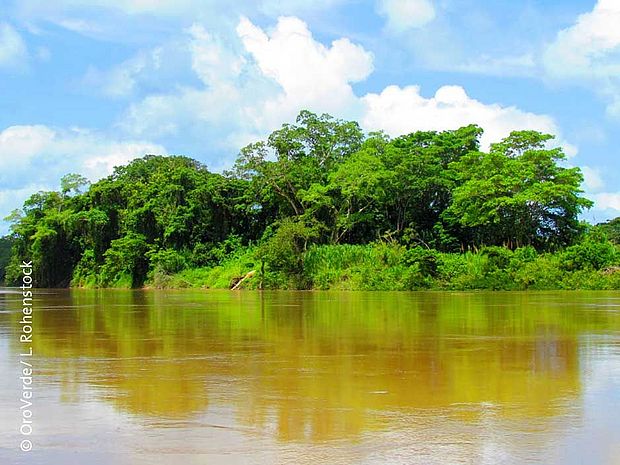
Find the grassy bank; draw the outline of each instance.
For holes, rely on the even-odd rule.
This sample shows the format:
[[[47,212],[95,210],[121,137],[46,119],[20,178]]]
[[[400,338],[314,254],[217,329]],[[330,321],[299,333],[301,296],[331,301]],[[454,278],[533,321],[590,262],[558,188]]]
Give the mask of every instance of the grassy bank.
[[[428,289],[447,290],[522,290],[583,289],[620,289],[620,252],[617,247],[607,242],[585,241],[561,252],[538,254],[531,246],[514,250],[498,247],[488,247],[475,252],[452,254],[419,247],[409,249],[396,244],[380,243],[365,245],[347,245],[313,246],[303,254],[302,267],[296,272],[269,269],[268,264],[262,274],[256,248],[247,248],[213,267],[186,269],[169,274],[158,271],[151,274],[145,285],[160,288],[230,288],[235,281],[254,269],[258,274],[242,284],[241,288],[254,289],[261,287],[267,289],[412,290]]]

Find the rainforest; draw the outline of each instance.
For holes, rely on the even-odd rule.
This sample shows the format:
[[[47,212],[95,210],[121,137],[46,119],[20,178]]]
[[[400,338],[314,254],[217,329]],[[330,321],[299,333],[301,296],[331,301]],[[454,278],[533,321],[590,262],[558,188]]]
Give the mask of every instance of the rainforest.
[[[481,127],[472,125],[449,131],[416,132],[391,139],[383,133],[365,133],[358,123],[302,111],[294,124],[285,124],[264,140],[244,146],[231,169],[222,173],[211,172],[204,164],[184,156],[147,155],[115,169],[111,175],[92,184],[79,174],[71,173],[60,179],[59,191],[37,192],[7,218],[11,223],[11,233],[0,240],[0,279],[10,285],[18,282],[22,260],[33,260],[35,284],[39,287],[109,287],[388,290],[443,289],[447,290],[620,289],[620,217],[594,226],[580,220],[580,214],[593,205],[582,192],[583,173],[571,164],[552,136],[533,131],[516,131],[484,150],[480,147]]]

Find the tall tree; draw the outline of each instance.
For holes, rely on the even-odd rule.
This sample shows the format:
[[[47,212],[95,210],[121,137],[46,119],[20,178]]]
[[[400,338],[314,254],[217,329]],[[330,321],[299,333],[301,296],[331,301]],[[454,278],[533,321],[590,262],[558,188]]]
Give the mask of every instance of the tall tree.
[[[506,245],[513,247],[532,245],[540,249],[556,248],[569,244],[583,231],[577,216],[583,209],[591,207],[592,202],[582,197],[580,188],[583,178],[578,168],[563,167],[560,163],[566,158],[561,148],[546,148],[551,136],[532,131],[520,131],[513,133],[498,144],[493,144],[489,153],[471,152],[452,164],[451,169],[457,175],[458,185],[453,192],[453,202],[443,214],[445,220],[467,229],[467,236],[462,239],[470,245]]]

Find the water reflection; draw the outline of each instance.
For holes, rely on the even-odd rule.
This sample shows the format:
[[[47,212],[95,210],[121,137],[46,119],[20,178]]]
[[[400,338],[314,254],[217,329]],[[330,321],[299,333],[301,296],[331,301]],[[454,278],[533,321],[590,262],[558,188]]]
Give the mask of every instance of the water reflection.
[[[246,292],[62,291],[39,296],[33,340],[40,371],[39,382],[60,388],[63,403],[76,404],[86,401],[81,396],[91,396],[144,423],[160,427],[196,424],[213,407],[231,409],[230,426],[275,437],[280,441],[318,442],[343,439],[361,441],[367,433],[412,428],[437,440],[455,424],[484,425],[487,421],[527,424],[526,432],[552,431],[563,416],[578,416],[583,380],[582,346],[620,328],[620,301],[617,294],[499,293],[376,293]],[[0,317],[1,334],[19,331],[17,313]],[[20,303],[9,294],[2,294],[0,304],[4,308],[18,309]]]

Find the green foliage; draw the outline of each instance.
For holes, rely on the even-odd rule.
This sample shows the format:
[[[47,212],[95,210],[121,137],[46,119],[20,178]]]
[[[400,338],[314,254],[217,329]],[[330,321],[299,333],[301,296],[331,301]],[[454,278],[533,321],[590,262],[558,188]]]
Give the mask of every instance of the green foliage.
[[[230,254],[217,265],[208,267],[187,268],[174,274],[158,273],[153,273],[147,285],[158,288],[192,288],[215,289],[229,289],[235,280],[246,275],[249,271],[256,270],[257,264],[255,257],[255,249],[251,247],[246,247],[236,250],[234,254]],[[260,282],[256,276],[244,283],[244,288],[257,288]],[[279,289],[283,286],[275,286]],[[264,286],[266,289],[270,286]]]
[[[576,216],[584,208],[589,208],[593,203],[580,196],[583,178],[578,168],[564,168],[558,163],[566,158],[560,149],[545,149],[544,144],[553,137],[532,131],[515,132],[498,144],[493,144],[489,153],[471,152],[451,165],[458,179],[458,185],[453,192],[454,200],[442,215],[449,223],[467,229],[467,242],[471,245],[506,245],[511,248],[528,245],[547,250],[570,245],[583,230]]]
[[[615,244],[620,244],[620,216],[604,223],[600,223],[594,227],[599,230],[607,236],[609,240]]]
[[[590,269],[599,270],[612,265],[616,262],[617,252],[613,244],[608,241],[604,233],[595,230],[585,235],[582,241],[572,246],[567,248],[563,255],[563,267],[568,270],[586,270]]]
[[[148,268],[148,260],[147,256],[148,246],[144,235],[133,233],[129,233],[123,237],[112,241],[110,247],[104,254],[104,261],[101,267],[100,278],[102,285],[114,287],[136,287],[141,286],[144,282]]]
[[[11,256],[11,251],[13,244],[13,238],[9,236],[0,237],[0,283],[4,283],[6,273],[6,269],[9,264]]]
[[[444,253],[419,247],[407,249],[397,244],[380,242],[366,245],[333,245],[311,246],[304,255],[304,283],[315,289],[378,290],[413,290],[422,289],[467,290],[489,289],[493,290],[602,289],[619,289],[620,279],[620,267],[601,270],[583,269],[568,271],[562,269],[562,254],[556,253],[539,254],[531,247],[525,247],[514,250],[498,247],[488,247],[477,253],[467,252],[462,254]]]
[[[596,227],[584,235],[587,226],[578,222],[578,214],[592,203],[580,195],[581,173],[577,168],[565,168],[561,150],[548,148],[550,136],[531,131],[518,131],[491,147],[489,153],[480,151],[481,128],[473,125],[450,131],[421,131],[391,139],[382,133],[364,134],[358,124],[302,110],[294,124],[285,124],[269,136],[242,149],[232,171],[217,175],[188,157],[147,155],[115,169],[111,175],[91,185],[78,173],[62,177],[58,192],[36,192],[25,202],[23,208],[12,213],[11,256],[7,264],[7,245],[0,241],[0,270],[5,269],[7,282],[19,282],[21,259],[34,260],[36,286],[197,287],[228,287],[253,269],[258,274],[243,287],[284,288],[403,289],[507,289],[587,286],[593,288],[615,286],[618,252],[596,231],[602,231],[615,241],[618,236],[617,220]]]
[[[509,249],[504,247],[494,246],[487,246],[482,249],[480,253],[487,258],[487,266],[489,270],[503,270],[507,269],[510,264],[513,257],[513,251]]]
[[[183,270],[187,265],[187,261],[185,256],[179,252],[173,249],[161,249],[156,251],[152,250],[146,253],[146,257],[149,261],[152,268],[157,272],[168,274],[172,274]]]
[[[243,251],[243,241],[241,237],[237,235],[231,235],[224,240],[215,244],[211,243],[197,243],[194,248],[189,258],[192,266],[216,266],[220,264],[226,259]]]
[[[90,249],[86,249],[83,253],[79,261],[76,265],[73,272],[71,283],[72,286],[79,287],[93,288],[99,285],[98,267],[94,250]]]
[[[426,249],[417,245],[417,247],[407,250],[403,257],[403,262],[407,267],[415,266],[420,273],[424,276],[436,277],[437,274],[439,257],[438,251],[431,249]]]
[[[271,229],[267,230],[257,250],[257,257],[268,265],[271,270],[280,271],[291,274],[301,274],[303,267],[303,253],[307,248],[309,241],[317,236],[317,230],[300,221],[286,218],[276,225],[275,231]]]
[[[375,290],[404,289],[404,273],[405,267],[401,265],[404,248],[396,244],[390,243],[376,243],[364,246],[344,244],[338,245],[314,246],[307,251],[304,256],[304,273],[307,280],[314,288],[323,289],[342,289]]]
[[[61,193],[66,196],[72,193],[77,194],[81,194],[84,187],[89,186],[89,181],[83,176],[79,174],[71,173],[62,177],[60,182],[61,186]]]

